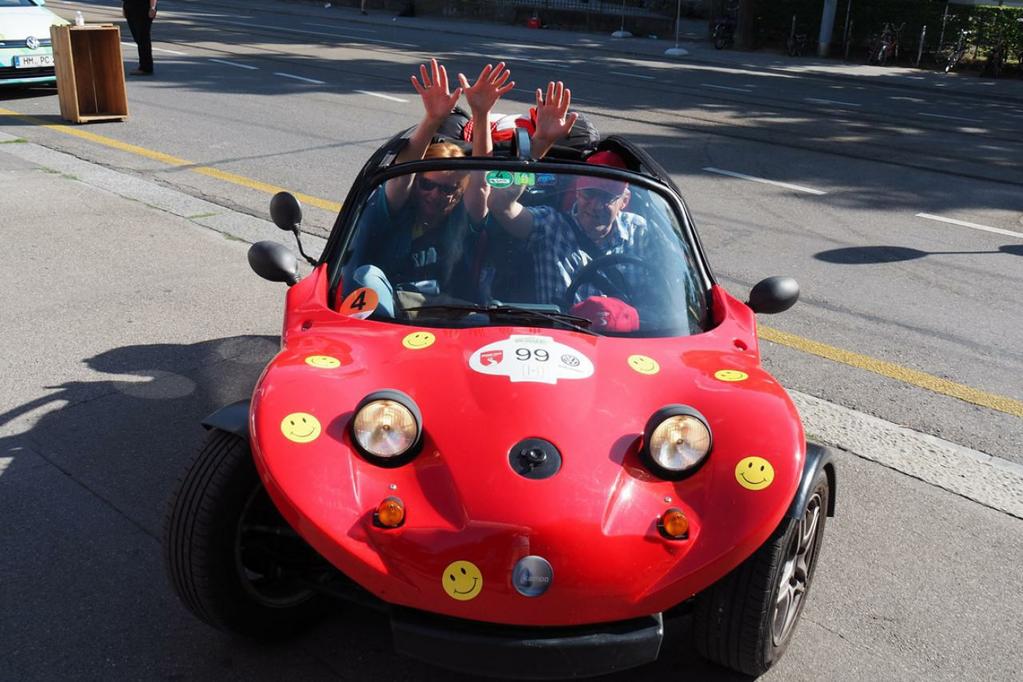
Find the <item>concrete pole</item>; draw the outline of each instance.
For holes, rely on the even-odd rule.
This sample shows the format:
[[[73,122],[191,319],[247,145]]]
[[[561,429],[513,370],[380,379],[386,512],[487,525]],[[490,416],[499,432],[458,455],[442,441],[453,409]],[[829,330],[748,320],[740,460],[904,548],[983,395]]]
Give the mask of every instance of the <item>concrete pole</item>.
[[[821,23],[818,45],[818,56],[823,57],[828,57],[830,50],[830,46],[837,9],[837,4],[838,0],[824,0],[824,4]]]

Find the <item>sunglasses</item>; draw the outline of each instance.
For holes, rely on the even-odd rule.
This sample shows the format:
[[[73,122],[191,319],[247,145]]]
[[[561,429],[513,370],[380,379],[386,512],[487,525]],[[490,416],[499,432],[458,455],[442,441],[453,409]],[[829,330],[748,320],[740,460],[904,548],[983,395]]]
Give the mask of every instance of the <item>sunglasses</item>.
[[[452,197],[459,191],[460,187],[458,184],[444,184],[434,182],[424,177],[419,177],[418,182],[420,189],[424,192],[431,192],[435,190],[448,197]]]
[[[596,188],[586,188],[578,190],[580,194],[586,201],[597,202],[604,205],[609,205],[624,197],[625,193],[619,194],[615,194]]]

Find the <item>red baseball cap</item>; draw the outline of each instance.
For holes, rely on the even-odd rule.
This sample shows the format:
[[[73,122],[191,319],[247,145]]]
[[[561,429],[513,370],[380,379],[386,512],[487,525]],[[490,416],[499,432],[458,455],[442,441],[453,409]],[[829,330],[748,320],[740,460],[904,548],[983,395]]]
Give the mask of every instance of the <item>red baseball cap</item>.
[[[614,196],[622,195],[628,188],[627,183],[609,179],[586,176],[579,176],[576,183],[576,189],[582,189],[593,188],[600,189]],[[607,166],[624,169],[628,168],[624,161],[617,153],[605,150],[597,152],[586,158],[586,163],[590,164]]]
[[[590,320],[595,331],[603,331],[624,333],[638,330],[640,325],[638,313],[636,309],[617,298],[602,296],[592,296],[576,304],[571,308],[570,314]]]

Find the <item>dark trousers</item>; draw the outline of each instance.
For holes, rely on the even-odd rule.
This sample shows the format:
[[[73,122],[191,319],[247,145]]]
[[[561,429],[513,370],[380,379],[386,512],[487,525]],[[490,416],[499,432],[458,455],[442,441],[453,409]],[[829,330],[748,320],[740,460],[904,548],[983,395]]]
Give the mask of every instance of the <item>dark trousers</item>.
[[[151,29],[153,21],[149,16],[149,2],[124,2],[124,12],[131,34],[138,48],[139,58],[139,69],[143,71],[152,72],[153,68]]]

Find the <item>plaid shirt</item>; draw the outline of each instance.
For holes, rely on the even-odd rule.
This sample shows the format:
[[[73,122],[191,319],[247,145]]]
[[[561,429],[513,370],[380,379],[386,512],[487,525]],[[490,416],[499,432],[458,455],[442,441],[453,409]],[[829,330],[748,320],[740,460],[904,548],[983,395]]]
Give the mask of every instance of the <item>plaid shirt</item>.
[[[536,279],[536,293],[540,303],[560,303],[578,271],[594,260],[580,242],[578,235],[581,229],[575,219],[575,208],[570,212],[559,212],[548,206],[528,207],[533,217],[533,228],[528,240],[528,246],[533,255]],[[633,213],[621,212],[610,234],[595,247],[596,255],[624,254],[649,262],[649,258],[663,252],[663,246],[658,250],[658,242],[643,217]],[[576,293],[576,300],[603,293],[588,285],[584,285]],[[633,272],[639,268],[624,267],[626,282],[633,288],[639,285]]]

